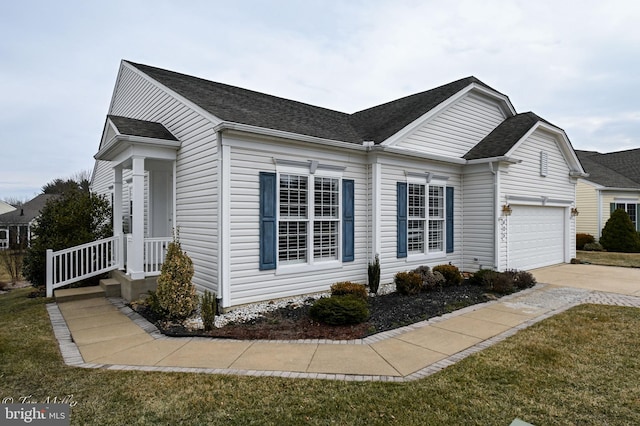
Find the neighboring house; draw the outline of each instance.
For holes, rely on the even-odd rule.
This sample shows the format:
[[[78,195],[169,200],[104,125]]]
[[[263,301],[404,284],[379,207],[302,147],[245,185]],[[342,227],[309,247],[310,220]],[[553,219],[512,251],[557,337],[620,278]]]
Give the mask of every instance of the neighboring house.
[[[45,206],[46,202],[58,195],[50,194],[40,194],[31,200],[25,203],[21,206],[13,210],[0,215],[0,248],[8,248],[18,246],[27,247],[31,238],[31,229],[40,214],[41,209]]]
[[[640,232],[640,149],[627,150],[603,154],[592,151],[576,151],[582,165],[589,176],[578,180],[576,199],[579,212],[576,231],[580,233],[588,233],[599,239],[603,228],[613,211],[617,209],[624,209],[628,214],[636,227]]]
[[[564,131],[530,112],[517,114],[508,97],[473,76],[352,114],[348,114],[127,61],[122,60],[95,163],[91,189],[113,199],[115,238],[126,257],[115,260],[132,285],[158,273],[158,248],[169,242],[172,228],[178,227],[182,246],[194,261],[196,289],[215,291],[224,307],[326,290],[337,281],[367,282],[367,265],[379,253],[382,283],[393,281],[394,274],[424,265],[452,264],[471,272],[480,268],[527,269],[567,262],[575,255],[575,195],[577,178],[586,176]],[[122,289],[125,298],[138,298],[137,291]]]
[[[0,250],[8,249],[9,245],[9,234],[8,229],[0,225]],[[16,209],[15,207],[3,201],[0,201],[0,215],[12,211]]]

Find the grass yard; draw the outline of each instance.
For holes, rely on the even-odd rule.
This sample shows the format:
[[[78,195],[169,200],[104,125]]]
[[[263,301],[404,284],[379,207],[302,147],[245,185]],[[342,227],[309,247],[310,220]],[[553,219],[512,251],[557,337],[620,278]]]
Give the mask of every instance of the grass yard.
[[[22,288],[0,296],[0,399],[30,396],[32,401],[73,396],[72,424],[266,424],[281,425],[296,424],[508,425],[516,416],[535,425],[571,424],[592,425],[617,425],[640,424],[640,359],[635,352],[640,338],[640,309],[587,305],[578,307],[536,325],[501,343],[423,380],[403,384],[351,382],[147,372],[94,370],[68,367],[63,364],[42,299],[27,299],[28,290]]]
[[[577,251],[576,257],[580,260],[589,262],[594,264],[610,266],[633,267],[640,268],[640,253],[625,253],[607,252],[585,251]]]

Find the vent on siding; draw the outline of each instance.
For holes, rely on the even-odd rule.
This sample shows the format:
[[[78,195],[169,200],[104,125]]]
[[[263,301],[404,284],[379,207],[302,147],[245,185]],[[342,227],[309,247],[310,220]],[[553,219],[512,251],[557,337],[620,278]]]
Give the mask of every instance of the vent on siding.
[[[548,172],[548,153],[541,150],[540,155],[540,175],[544,177],[547,176]]]

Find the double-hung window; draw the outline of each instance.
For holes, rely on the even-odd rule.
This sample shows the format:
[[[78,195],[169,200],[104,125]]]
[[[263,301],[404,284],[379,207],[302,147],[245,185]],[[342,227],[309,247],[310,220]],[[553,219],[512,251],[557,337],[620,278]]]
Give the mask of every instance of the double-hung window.
[[[353,181],[331,174],[323,175],[319,173],[307,174],[287,170],[279,173],[261,172],[261,229],[260,241],[261,269],[274,269],[276,265],[315,264],[332,261],[353,261]]]
[[[429,254],[449,252],[453,252],[453,187],[444,187],[444,181],[432,180],[426,183],[426,179],[412,179],[407,182],[398,182],[398,257],[405,257],[409,255]]]

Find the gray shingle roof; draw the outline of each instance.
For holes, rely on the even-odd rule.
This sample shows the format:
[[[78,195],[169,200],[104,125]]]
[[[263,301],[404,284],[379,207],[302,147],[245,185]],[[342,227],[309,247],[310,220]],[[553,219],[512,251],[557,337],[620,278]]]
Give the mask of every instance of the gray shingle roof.
[[[13,211],[5,213],[0,215],[0,225],[4,226],[9,225],[27,224],[40,215],[40,212],[47,202],[52,199],[59,197],[57,194],[40,194],[31,200],[25,203],[20,207]]]
[[[603,186],[613,188],[636,188],[640,189],[640,149],[629,150],[604,154],[592,151],[575,151],[584,169],[589,175],[588,180]]]
[[[357,143],[368,141],[381,142],[472,83],[481,85],[494,90],[474,77],[468,77],[433,89],[396,100],[352,114],[348,114],[237,87],[219,83],[146,65],[125,61],[167,87],[195,103],[210,113],[222,120],[328,139]]]
[[[469,160],[496,157],[504,155],[539,121],[545,121],[530,111],[507,118],[481,141],[464,155],[463,158]]]
[[[166,128],[165,126],[160,123],[134,119],[120,116],[108,115],[108,117],[116,127],[121,134],[126,135],[145,137],[175,141],[177,140]]]

